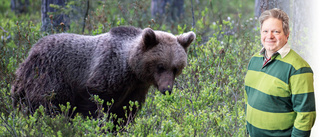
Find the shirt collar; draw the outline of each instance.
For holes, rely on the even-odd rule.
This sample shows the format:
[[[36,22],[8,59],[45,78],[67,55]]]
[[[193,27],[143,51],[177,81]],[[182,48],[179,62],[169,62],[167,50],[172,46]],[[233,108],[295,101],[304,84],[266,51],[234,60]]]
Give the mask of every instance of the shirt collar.
[[[281,56],[281,58],[284,58],[290,51],[290,46],[287,44],[285,44],[282,48],[277,51],[277,54],[278,52]],[[263,47],[260,51],[260,55],[264,55],[265,53],[265,48]]]

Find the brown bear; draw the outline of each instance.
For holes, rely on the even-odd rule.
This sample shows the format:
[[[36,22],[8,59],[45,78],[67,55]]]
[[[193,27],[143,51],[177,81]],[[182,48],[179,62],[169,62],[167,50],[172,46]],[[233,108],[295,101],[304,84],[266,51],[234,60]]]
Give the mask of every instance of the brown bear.
[[[11,93],[13,100],[14,106],[29,106],[31,113],[41,105],[47,107],[51,106],[59,107],[59,104],[65,104],[70,101],[71,106],[76,108],[76,112],[82,113],[85,116],[90,116],[97,117],[96,113],[97,105],[89,98],[93,95],[97,95],[106,102],[110,102],[114,99],[114,104],[108,107],[104,102],[105,111],[116,114],[118,118],[125,118],[125,111],[123,106],[129,106],[129,101],[137,101],[141,105],[145,100],[146,95],[150,86],[153,85],[159,89],[162,93],[171,92],[175,77],[179,75],[187,63],[187,48],[196,37],[193,31],[177,36],[161,31],[155,31],[149,28],[143,29],[132,27],[117,27],[111,29],[108,33],[92,36],[88,36],[64,33],[51,35],[42,38],[31,48],[29,55],[16,71],[16,79],[12,86]],[[135,109],[130,113],[135,113]]]

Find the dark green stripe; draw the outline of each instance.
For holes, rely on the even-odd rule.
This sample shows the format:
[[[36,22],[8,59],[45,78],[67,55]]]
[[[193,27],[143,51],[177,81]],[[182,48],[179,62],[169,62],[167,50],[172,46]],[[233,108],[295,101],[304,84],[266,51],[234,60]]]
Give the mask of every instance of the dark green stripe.
[[[291,97],[281,97],[269,95],[262,92],[256,89],[246,86],[245,85],[245,89],[248,97],[248,104],[254,108],[255,108],[262,111],[276,113],[282,113],[291,112],[293,111],[292,106],[293,106],[291,102]]]
[[[309,137],[311,132],[309,131],[303,131],[298,129],[294,127],[293,126],[292,136],[297,137]]]
[[[311,93],[297,94],[293,94],[292,97],[292,101],[294,105],[294,107],[293,105],[295,111],[300,112],[308,112],[315,111],[315,99],[314,92],[309,92]]]
[[[313,73],[312,69],[309,67],[303,67],[299,69],[298,70],[291,73],[291,77],[293,75],[296,75],[306,73]]]
[[[291,137],[292,128],[291,128],[284,130],[268,130],[262,129],[255,127],[248,122],[247,123],[247,130],[248,130],[251,137]]]
[[[260,71],[262,67],[263,63],[263,57],[252,57],[250,61],[248,66],[248,70],[251,70]]]
[[[271,62],[264,67],[262,69],[263,57],[253,57],[251,61],[252,61],[249,65],[248,70],[252,70],[256,71],[263,72],[274,77],[276,77],[281,80],[287,84],[288,84],[289,80],[289,77],[291,72],[295,72],[295,69],[289,64],[276,59]]]

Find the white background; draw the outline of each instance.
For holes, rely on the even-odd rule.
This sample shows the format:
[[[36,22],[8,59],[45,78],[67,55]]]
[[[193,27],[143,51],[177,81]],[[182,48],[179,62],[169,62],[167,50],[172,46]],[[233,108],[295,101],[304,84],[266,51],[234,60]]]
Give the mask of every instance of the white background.
[[[316,106],[316,110],[317,116],[314,127],[312,128],[311,137],[320,137],[320,1],[318,0],[313,0],[312,2],[313,7],[308,7],[311,8],[312,8],[312,13],[309,18],[312,22],[312,26],[311,27],[313,31],[311,34],[313,39],[311,39],[312,52],[311,53],[311,59],[305,59],[308,61],[312,68],[314,73],[314,82],[315,90]]]

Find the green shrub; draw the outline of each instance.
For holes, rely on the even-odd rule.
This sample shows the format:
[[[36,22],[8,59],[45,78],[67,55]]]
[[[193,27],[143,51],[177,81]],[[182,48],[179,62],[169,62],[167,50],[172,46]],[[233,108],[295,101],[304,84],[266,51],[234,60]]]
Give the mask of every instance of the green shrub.
[[[95,35],[107,32],[112,27],[123,25],[131,25],[142,28],[149,27],[178,34],[192,30],[197,33],[197,39],[188,50],[188,65],[183,71],[182,75],[177,78],[172,95],[162,95],[155,88],[151,88],[146,100],[141,109],[137,114],[135,121],[127,124],[124,128],[114,126],[110,120],[114,115],[104,113],[102,107],[98,111],[102,118],[94,119],[89,117],[83,118],[80,114],[71,119],[68,115],[73,110],[70,105],[62,106],[62,113],[54,115],[47,114],[44,107],[40,107],[33,115],[26,115],[11,106],[10,85],[14,78],[14,71],[27,55],[30,47],[42,37],[49,34],[40,32],[41,25],[39,13],[31,9],[30,14],[16,15],[6,12],[1,12],[0,19],[0,34],[1,38],[0,49],[0,135],[7,136],[106,136],[244,136],[245,131],[244,104],[243,95],[244,89],[243,85],[247,64],[250,58],[260,47],[259,34],[255,19],[250,19],[249,7],[253,7],[254,2],[245,1],[241,2],[229,0],[220,3],[216,1],[201,1],[193,3],[195,19],[194,28],[191,24],[193,21],[190,1],[185,1],[185,18],[178,22],[168,22],[152,19],[149,7],[150,0],[136,1],[127,1],[123,0],[113,1],[102,1],[94,0],[86,22],[84,34]],[[82,33],[82,23],[80,19],[72,21],[69,32],[76,33]],[[93,100],[99,105],[107,103],[95,96]],[[0,1],[0,3],[4,3],[4,9],[9,10],[7,2]],[[128,108],[137,107],[137,103],[133,102]],[[112,132],[113,127],[119,132]],[[77,5],[71,1],[70,5]],[[248,2],[250,4],[242,4]]]

